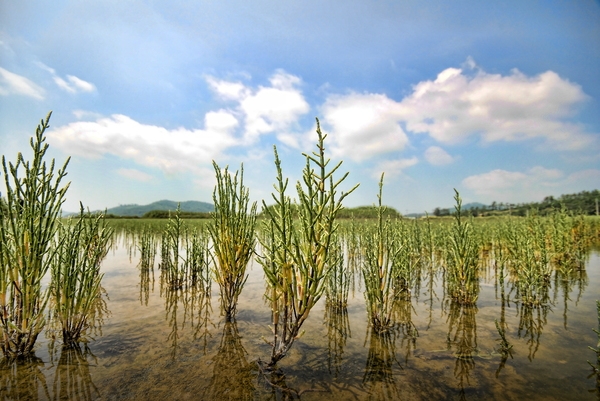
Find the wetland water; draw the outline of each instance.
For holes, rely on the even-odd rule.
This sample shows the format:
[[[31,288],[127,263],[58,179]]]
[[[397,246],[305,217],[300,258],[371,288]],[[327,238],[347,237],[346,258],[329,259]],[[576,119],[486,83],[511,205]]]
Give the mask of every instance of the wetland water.
[[[11,365],[3,364],[0,373],[1,390],[5,399],[93,399],[116,400],[256,399],[353,400],[373,399],[442,400],[446,399],[565,400],[600,399],[587,361],[595,356],[588,346],[596,346],[597,338],[592,329],[598,326],[595,300],[600,298],[600,252],[592,251],[584,272],[578,272],[568,279],[552,281],[549,308],[521,308],[507,287],[502,300],[502,289],[497,287],[493,269],[484,272],[476,307],[461,307],[444,301],[443,278],[439,269],[422,269],[420,284],[398,311],[401,327],[394,335],[382,336],[370,333],[361,282],[358,274],[350,292],[347,310],[341,313],[327,310],[324,295],[303,327],[305,333],[278,365],[285,377],[261,376],[255,361],[269,359],[271,349],[262,338],[270,338],[270,311],[263,299],[265,287],[262,269],[256,262],[248,268],[249,276],[239,300],[235,322],[225,323],[219,312],[219,289],[213,282],[209,297],[200,289],[172,291],[161,290],[158,262],[147,276],[138,267],[139,256],[130,253],[120,236],[102,264],[108,313],[93,339],[76,350],[53,349],[48,338],[40,336],[36,346],[36,359],[27,364]],[[513,346],[513,358],[504,359],[497,351],[499,335],[494,320],[506,322],[506,337]],[[276,389],[267,384],[266,379],[276,383]]]

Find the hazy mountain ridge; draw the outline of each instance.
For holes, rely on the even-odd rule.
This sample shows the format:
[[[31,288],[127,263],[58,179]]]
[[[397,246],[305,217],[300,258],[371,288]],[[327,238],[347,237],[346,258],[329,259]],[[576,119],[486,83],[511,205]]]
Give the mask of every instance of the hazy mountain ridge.
[[[190,201],[178,202],[170,200],[161,200],[145,205],[131,204],[121,205],[107,209],[106,213],[121,216],[141,217],[146,213],[154,210],[175,211],[179,203],[182,211],[187,212],[205,213],[214,211],[214,204],[198,201]]]
[[[475,216],[507,214],[518,215],[525,215],[529,210],[535,209],[544,214],[551,210],[556,210],[563,207],[573,212],[591,215],[596,214],[599,207],[600,191],[596,189],[591,191],[583,191],[578,193],[562,195],[556,198],[552,196],[547,196],[540,202],[532,202],[515,204],[511,203],[494,202],[488,205],[478,202],[471,202],[462,205],[462,209]],[[107,214],[126,217],[140,217],[151,211],[172,211],[176,210],[178,202],[169,200],[161,200],[145,205],[131,204],[121,205],[107,209]],[[186,201],[180,203],[182,212],[207,213],[214,211],[213,204],[200,201]],[[356,218],[372,207],[366,206],[344,209],[341,217],[348,217],[354,213]],[[454,207],[444,208],[438,208],[429,213],[432,216],[440,216],[449,215],[454,212]],[[423,217],[425,212],[404,214],[405,217]],[[63,212],[63,217],[75,214],[74,212]],[[389,207],[392,214],[399,213],[393,208]]]

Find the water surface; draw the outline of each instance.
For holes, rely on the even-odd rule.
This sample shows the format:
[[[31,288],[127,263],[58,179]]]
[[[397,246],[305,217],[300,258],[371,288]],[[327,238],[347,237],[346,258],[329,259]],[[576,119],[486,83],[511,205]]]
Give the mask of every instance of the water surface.
[[[2,396],[6,399],[163,400],[168,399],[296,399],[310,400],[425,399],[571,400],[600,399],[594,378],[587,378],[591,371],[586,361],[595,357],[588,345],[596,346],[597,338],[591,328],[597,328],[596,299],[600,298],[600,254],[593,250],[585,271],[573,273],[568,279],[553,281],[548,308],[523,308],[512,299],[515,295],[496,287],[492,269],[481,279],[481,292],[475,308],[445,303],[441,273],[423,268],[420,285],[398,309],[400,330],[389,335],[379,335],[369,330],[364,299],[358,277],[351,291],[347,310],[330,311],[322,298],[303,327],[305,332],[279,364],[280,374],[263,374],[256,361],[269,359],[270,311],[263,299],[265,286],[261,267],[255,263],[249,267],[249,277],[239,301],[236,321],[227,322],[220,316],[218,290],[214,283],[208,294],[201,289],[173,291],[161,290],[159,269],[144,275],[138,267],[139,256],[131,255],[123,244],[117,243],[102,264],[108,312],[93,338],[79,349],[63,350],[41,335],[36,348],[36,357],[26,364],[4,364],[0,370]],[[499,335],[494,320],[505,322],[507,338],[513,346],[513,357],[505,358],[497,351]]]

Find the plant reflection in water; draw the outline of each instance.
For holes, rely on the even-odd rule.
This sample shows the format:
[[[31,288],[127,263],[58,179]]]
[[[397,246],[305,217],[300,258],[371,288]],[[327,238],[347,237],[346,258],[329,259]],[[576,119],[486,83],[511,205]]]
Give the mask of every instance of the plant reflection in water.
[[[202,399],[219,400],[225,399],[230,400],[245,400],[254,399],[255,387],[257,372],[256,363],[249,363],[247,359],[247,353],[241,342],[241,337],[239,334],[235,318],[230,319],[225,319],[223,326],[223,331],[217,354],[212,358],[213,366],[213,375]]]
[[[328,346],[328,366],[329,372],[333,374],[337,378],[342,368],[343,355],[347,340],[351,335],[349,317],[347,307],[339,307],[334,304],[327,304],[325,309],[324,322],[327,326]]]
[[[529,361],[533,361],[536,353],[540,345],[540,339],[543,332],[544,326],[547,322],[547,316],[550,309],[549,305],[543,305],[517,304],[517,311],[519,318],[518,337],[527,339],[528,348],[529,352],[528,357]]]
[[[83,344],[83,348],[78,344],[68,347],[63,347],[60,356],[55,372],[53,387],[53,400],[89,400],[96,399],[101,396],[98,388],[94,385],[90,371],[90,366],[95,366],[97,362],[96,358],[86,344]],[[94,361],[94,365],[90,365],[89,358]]]
[[[397,349],[397,341],[400,340],[400,349],[405,347],[404,358],[405,365],[416,347],[416,340],[418,336],[418,331],[412,320],[413,308],[410,290],[404,292],[395,300],[392,310],[394,325],[390,330],[382,331],[376,326],[371,326],[365,342],[369,340],[369,350],[362,383],[374,399],[400,399],[402,394],[394,376],[394,364],[403,369],[397,356],[401,351]]]
[[[369,350],[363,378],[363,385],[369,391],[371,395],[377,399],[400,399],[401,392],[394,378],[393,371],[394,364],[397,364],[399,368],[402,368],[396,357],[395,340],[396,342],[396,334],[395,330],[390,330],[383,332],[379,330],[374,326],[371,326],[367,337],[369,342]]]
[[[171,355],[174,359],[178,350],[179,330],[184,330],[186,325],[190,325],[195,340],[201,340],[204,354],[206,354],[209,336],[210,338],[209,324],[214,325],[210,320],[210,316],[212,311],[211,300],[211,291],[210,273],[208,270],[201,276],[200,280],[185,285],[180,288],[173,288],[166,282],[161,283],[162,294],[165,299],[165,317],[171,329],[167,339],[172,345]],[[183,308],[183,315],[179,309],[181,305]],[[178,318],[182,319],[181,323],[178,323]]]
[[[459,397],[464,400],[466,396],[465,387],[470,385],[470,375],[475,365],[474,356],[478,353],[476,315],[478,310],[476,304],[466,304],[452,300],[450,303],[448,313],[448,329],[447,342],[448,350],[454,349],[454,353],[456,357],[454,371],[454,375],[457,379],[460,388]]]
[[[44,361],[32,354],[24,359],[15,359],[11,360],[7,358],[0,359],[0,398],[7,400],[27,400],[50,399],[46,378],[43,373]]]

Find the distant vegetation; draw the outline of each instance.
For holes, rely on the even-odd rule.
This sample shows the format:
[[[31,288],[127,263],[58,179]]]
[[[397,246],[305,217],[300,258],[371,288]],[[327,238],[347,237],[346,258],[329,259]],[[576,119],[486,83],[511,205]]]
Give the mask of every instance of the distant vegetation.
[[[562,195],[557,198],[550,196],[545,197],[541,202],[521,203],[517,204],[492,202],[492,205],[473,204],[465,205],[464,210],[465,214],[476,217],[483,216],[498,216],[505,215],[526,216],[532,210],[536,210],[539,215],[547,215],[555,211],[563,208],[568,211],[579,214],[592,215],[597,215],[600,199],[600,190],[594,190],[592,191],[584,191],[574,194],[570,194]],[[436,208],[433,212],[433,216],[449,216],[453,211],[453,209],[446,209]]]
[[[556,198],[549,196],[545,197],[541,202],[521,203],[516,204],[499,202],[493,202],[489,205],[475,202],[463,205],[463,214],[476,217],[509,215],[518,216],[526,216],[530,210],[536,210],[541,215],[547,215],[564,207],[567,211],[589,215],[595,215],[597,211],[597,202],[600,203],[600,189],[572,194],[562,195]],[[133,217],[148,218],[169,218],[170,212],[177,210],[177,201],[163,200],[146,205],[122,205],[107,210],[105,218],[129,218]],[[198,201],[181,202],[181,217],[188,219],[208,219],[214,208],[212,204]],[[343,219],[377,219],[377,209],[373,206],[360,206],[352,208],[344,208],[338,212],[338,218]],[[454,212],[454,208],[442,208],[436,207],[430,215],[438,217],[449,216]],[[387,207],[383,217],[397,218],[402,216],[397,210],[391,207]],[[296,204],[291,204],[292,216],[297,217]],[[408,214],[404,217],[422,217],[424,213]],[[260,213],[258,219],[262,218],[264,213]]]
[[[345,219],[353,218],[358,219],[374,219],[378,218],[378,209],[374,206],[361,206],[353,208],[344,208],[340,210],[338,214],[338,218]],[[402,215],[395,209],[389,206],[387,206],[383,212],[383,218],[398,218]]]
[[[348,219],[352,218],[359,219],[375,219],[378,217],[378,213],[377,209],[373,206],[358,206],[360,207],[349,208],[345,207],[340,210],[337,215],[337,218],[342,219]],[[384,213],[384,217],[396,218],[402,216],[399,212],[393,208],[388,206]],[[297,206],[296,204],[291,204],[290,207],[293,218],[298,218]],[[261,218],[264,217],[264,211],[257,217]],[[272,211],[273,205],[266,207]]]
[[[211,218],[211,212],[185,212],[183,211],[179,213],[179,218],[194,219],[207,219]],[[157,218],[157,219],[173,217],[173,211],[163,210],[154,210],[144,214],[141,218]]]

